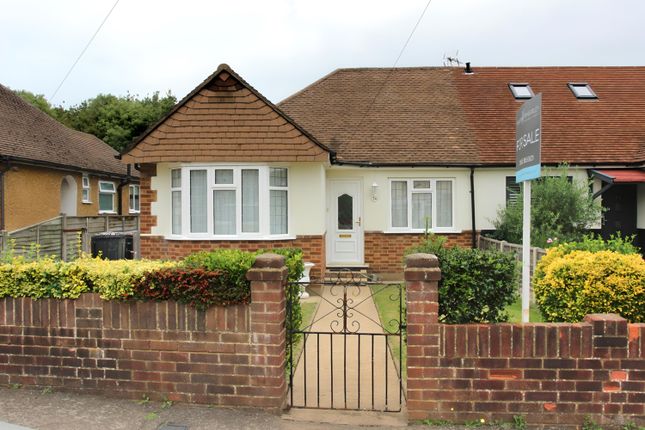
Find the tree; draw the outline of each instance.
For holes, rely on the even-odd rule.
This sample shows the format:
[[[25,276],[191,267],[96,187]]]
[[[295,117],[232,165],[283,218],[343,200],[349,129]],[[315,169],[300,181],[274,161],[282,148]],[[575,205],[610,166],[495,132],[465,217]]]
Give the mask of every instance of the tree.
[[[532,187],[531,212],[531,241],[533,246],[546,247],[549,239],[561,242],[581,239],[590,225],[599,221],[602,211],[601,204],[593,199],[589,189],[590,184],[584,181],[571,181],[567,175],[567,166],[561,166],[561,172],[559,176],[545,176],[533,182]],[[504,240],[515,243],[521,243],[522,237],[523,196],[521,192],[517,200],[506,207],[499,210],[497,219],[493,223],[496,229],[495,237]]]
[[[129,94],[125,96],[117,96],[109,94],[102,94],[66,109],[62,107],[52,107],[43,95],[38,95],[23,90],[15,92],[22,98],[72,129],[95,135],[117,150],[120,151],[135,138],[170,111],[176,102],[176,97],[169,91],[163,97],[157,92],[141,98]]]

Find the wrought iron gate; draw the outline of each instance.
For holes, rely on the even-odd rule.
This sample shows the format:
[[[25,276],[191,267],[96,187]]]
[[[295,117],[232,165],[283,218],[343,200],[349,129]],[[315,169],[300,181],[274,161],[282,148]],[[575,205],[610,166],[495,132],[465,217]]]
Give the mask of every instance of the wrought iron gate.
[[[311,322],[299,328],[287,328],[289,393],[289,401],[291,407],[399,412],[404,401],[402,371],[404,367],[405,327],[404,290],[400,282],[373,282],[349,272],[340,272],[333,279],[299,284],[301,289],[312,296],[303,303],[318,303]],[[379,314],[374,300],[382,302],[382,308],[388,308],[390,316]],[[294,303],[289,300],[287,306],[288,318],[293,311]]]

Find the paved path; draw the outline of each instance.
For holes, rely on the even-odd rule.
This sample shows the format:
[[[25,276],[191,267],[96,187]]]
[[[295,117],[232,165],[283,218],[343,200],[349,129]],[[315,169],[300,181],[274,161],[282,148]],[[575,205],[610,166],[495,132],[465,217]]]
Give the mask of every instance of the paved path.
[[[318,290],[320,303],[311,328],[306,331],[321,333],[308,335],[294,375],[293,390],[293,406],[373,410],[399,410],[404,400],[400,390],[398,371],[386,342],[380,322],[377,310],[371,295],[372,290],[370,286],[348,286],[345,292],[349,309],[345,323],[348,334],[331,334],[343,331],[344,321],[342,307],[344,292],[343,286],[331,286],[327,285]]]

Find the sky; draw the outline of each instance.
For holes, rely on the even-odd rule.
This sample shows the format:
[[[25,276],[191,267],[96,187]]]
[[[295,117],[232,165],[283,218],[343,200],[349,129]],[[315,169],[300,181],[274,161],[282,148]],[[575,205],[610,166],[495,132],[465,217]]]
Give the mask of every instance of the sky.
[[[0,84],[45,95],[55,105],[71,106],[101,93],[146,95],[156,91],[170,91],[181,99],[222,63],[227,63],[247,81],[273,102],[278,102],[336,69],[344,67],[392,67],[428,0],[120,0],[102,29],[54,98],[52,94],[116,0],[0,0]],[[442,66],[447,55],[476,66],[645,65],[645,2],[640,0],[431,0],[426,13],[398,62],[398,66]]]

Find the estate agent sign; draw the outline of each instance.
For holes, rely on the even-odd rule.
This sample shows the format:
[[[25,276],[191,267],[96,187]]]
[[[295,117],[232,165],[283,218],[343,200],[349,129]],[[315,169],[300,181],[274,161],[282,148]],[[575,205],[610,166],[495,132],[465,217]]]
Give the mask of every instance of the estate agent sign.
[[[522,322],[529,322],[530,276],[530,267],[529,258],[530,254],[531,212],[531,181],[541,176],[541,137],[542,133],[541,124],[541,94],[538,94],[524,103],[516,114],[516,182],[523,182],[523,221],[522,252]]]
[[[522,182],[540,177],[541,171],[541,96],[540,93],[524,103],[516,114],[516,182]]]

